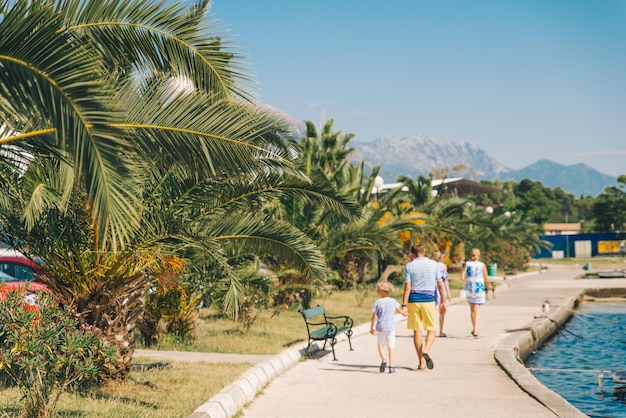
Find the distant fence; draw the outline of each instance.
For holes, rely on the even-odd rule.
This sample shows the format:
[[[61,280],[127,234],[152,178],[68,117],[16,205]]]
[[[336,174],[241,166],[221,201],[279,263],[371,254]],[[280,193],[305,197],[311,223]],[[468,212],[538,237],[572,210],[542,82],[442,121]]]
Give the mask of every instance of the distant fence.
[[[579,258],[601,256],[626,255],[626,233],[599,233],[593,234],[585,233],[587,234],[541,236],[539,239],[552,243],[552,249],[546,249],[542,248],[539,254],[533,256],[533,258],[571,258],[575,257]]]

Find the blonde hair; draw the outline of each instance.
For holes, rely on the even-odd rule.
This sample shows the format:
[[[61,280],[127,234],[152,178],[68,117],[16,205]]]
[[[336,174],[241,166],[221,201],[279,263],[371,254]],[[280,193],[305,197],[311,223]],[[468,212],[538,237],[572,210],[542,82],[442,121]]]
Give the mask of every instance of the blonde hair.
[[[377,283],[376,288],[377,291],[380,290],[388,294],[390,294],[393,290],[393,286],[390,282],[386,281],[382,281]]]
[[[478,260],[480,257],[481,252],[480,251],[478,248],[473,248],[470,252],[470,258],[473,260]]]

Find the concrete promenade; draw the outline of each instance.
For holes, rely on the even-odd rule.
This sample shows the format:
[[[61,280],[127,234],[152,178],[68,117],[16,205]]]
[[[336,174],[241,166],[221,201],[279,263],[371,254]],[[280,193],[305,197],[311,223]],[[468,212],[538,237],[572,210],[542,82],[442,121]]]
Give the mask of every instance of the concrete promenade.
[[[295,417],[394,417],[415,415],[437,417],[581,417],[585,416],[558,395],[541,385],[518,359],[525,357],[566,320],[585,292],[592,294],[597,289],[612,289],[620,295],[626,295],[626,279],[575,279],[584,273],[581,267],[550,266],[545,273],[522,274],[506,280],[494,278],[500,285],[481,310],[479,338],[472,337],[468,305],[462,300],[449,306],[445,324],[446,339],[437,337],[431,351],[435,369],[417,371],[418,360],[412,343],[412,332],[406,329],[406,320],[398,315],[395,374],[380,373],[375,336],[369,334],[369,323],[356,327],[352,342],[354,351],[350,351],[346,339],[342,338],[336,347],[338,361],[332,361],[332,355],[321,351],[312,359],[301,361],[303,343],[270,358],[254,358],[255,365],[234,383],[199,407],[190,417],[195,418],[234,417],[237,413],[246,418]],[[546,298],[550,303],[550,311],[544,314],[542,306]]]

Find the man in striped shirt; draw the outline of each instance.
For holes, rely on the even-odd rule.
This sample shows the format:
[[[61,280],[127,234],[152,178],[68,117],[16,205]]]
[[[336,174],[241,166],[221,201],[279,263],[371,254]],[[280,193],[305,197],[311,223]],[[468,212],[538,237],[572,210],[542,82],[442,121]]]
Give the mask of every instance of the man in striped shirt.
[[[445,294],[443,286],[441,270],[437,262],[426,257],[424,248],[420,243],[416,243],[411,246],[409,253],[411,260],[405,267],[403,303],[401,307],[408,315],[407,328],[414,330],[414,344],[419,360],[418,370],[432,369],[434,364],[430,356],[430,350],[435,338],[436,322],[436,315],[435,298],[440,296],[440,312],[445,312]],[[422,344],[422,330],[426,330],[426,336],[424,344]],[[437,287],[438,293],[434,292]]]

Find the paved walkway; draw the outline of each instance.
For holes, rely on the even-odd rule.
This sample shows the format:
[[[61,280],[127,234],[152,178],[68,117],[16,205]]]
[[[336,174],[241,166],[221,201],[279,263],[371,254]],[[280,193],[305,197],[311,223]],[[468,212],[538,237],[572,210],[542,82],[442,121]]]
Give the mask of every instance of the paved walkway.
[[[481,310],[479,339],[470,336],[469,308],[465,302],[457,303],[449,307],[445,325],[446,338],[437,338],[430,353],[435,365],[433,370],[416,371],[417,360],[412,341],[412,332],[406,329],[406,320],[398,315],[396,359],[397,374],[379,373],[376,337],[369,334],[369,323],[356,327],[352,342],[354,351],[350,351],[345,337],[336,347],[338,362],[325,352],[313,359],[301,361],[302,344],[269,359],[251,358],[247,360],[256,364],[238,380],[198,408],[191,417],[196,418],[232,417],[239,413],[245,418],[298,417],[394,417],[415,415],[437,417],[581,417],[585,416],[558,395],[541,385],[518,359],[527,355],[562,322],[566,320],[572,308],[581,300],[584,289],[616,288],[620,294],[626,294],[626,279],[574,280],[584,273],[581,267],[564,267],[550,266],[548,272],[522,275],[503,281]],[[541,307],[547,298],[550,303],[550,313],[544,313]]]

